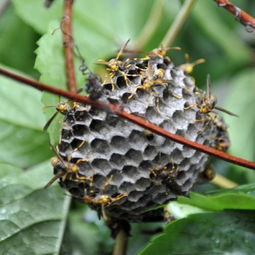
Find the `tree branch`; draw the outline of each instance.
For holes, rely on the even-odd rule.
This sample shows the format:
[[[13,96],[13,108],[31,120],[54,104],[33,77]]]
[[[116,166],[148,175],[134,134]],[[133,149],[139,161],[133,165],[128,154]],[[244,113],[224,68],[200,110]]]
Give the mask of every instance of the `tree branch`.
[[[64,3],[64,15],[62,19],[61,25],[63,33],[63,40],[65,59],[66,69],[66,73],[68,90],[74,93],[77,91],[76,80],[74,68],[73,52],[73,48],[74,42],[73,44],[72,29],[72,10],[73,0],[65,0]]]
[[[147,121],[142,118],[132,114],[123,111],[117,106],[110,103],[106,104],[99,101],[93,100],[88,97],[77,94],[46,85],[37,81],[24,77],[0,68],[0,74],[42,91],[46,91],[57,95],[65,97],[71,100],[85,104],[89,104],[104,110],[113,112],[121,117],[147,129],[157,134],[165,137],[194,149],[222,159],[229,162],[255,170],[255,163],[241,158],[236,157],[215,149],[209,147],[189,140],[181,136],[174,134],[163,129]]]
[[[218,6],[223,8],[227,10],[229,12],[233,14],[242,24],[248,28],[250,27],[251,28],[255,29],[255,18],[254,18],[244,11],[240,9],[240,8],[236,6],[228,0],[214,0],[218,5]]]

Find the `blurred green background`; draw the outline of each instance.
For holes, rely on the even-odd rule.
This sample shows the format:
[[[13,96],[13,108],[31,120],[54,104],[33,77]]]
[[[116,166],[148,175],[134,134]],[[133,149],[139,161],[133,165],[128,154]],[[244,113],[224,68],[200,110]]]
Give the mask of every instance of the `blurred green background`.
[[[249,31],[224,9],[220,8],[211,0],[199,0],[174,44],[181,47],[183,51],[170,51],[170,57],[177,66],[185,62],[184,53],[189,53],[191,61],[201,58],[206,59],[205,63],[195,67],[193,74],[198,87],[204,87],[207,74],[211,74],[213,92],[218,96],[218,105],[238,114],[239,118],[224,115],[228,125],[232,145],[229,152],[237,156],[255,161],[255,99],[255,31]],[[43,186],[52,175],[52,170],[48,162],[52,153],[49,148],[48,136],[41,128],[54,111],[54,108],[45,110],[46,118],[42,110],[44,105],[55,105],[59,99],[45,94],[41,97],[41,93],[21,86],[13,81],[0,77],[0,172],[4,185],[23,185],[29,182],[36,184],[30,185],[31,193]],[[4,67],[61,88],[65,88],[65,77],[60,25],[63,1],[55,1],[50,9],[44,8],[42,0],[13,0],[0,14],[0,64]],[[74,6],[74,39],[89,67],[93,70],[97,70],[96,61],[100,58],[109,58],[114,56],[119,48],[130,38],[130,49],[136,42],[149,16],[152,6],[160,2],[151,0],[76,0]],[[109,237],[109,231],[91,210],[87,210],[85,206],[72,202],[69,212],[70,198],[54,185],[55,192],[60,207],[66,208],[58,215],[48,214],[48,220],[54,218],[58,222],[56,228],[62,227],[61,236],[56,234],[57,241],[64,239],[69,245],[52,245],[52,251],[62,249],[62,254],[82,254],[85,249],[87,254],[109,254],[113,242]],[[158,46],[179,10],[183,1],[173,0],[166,0],[163,9],[158,27],[142,50],[150,50]],[[214,160],[215,170],[240,184],[254,183],[255,175],[253,171],[227,163],[221,160]],[[130,243],[129,254],[133,254],[144,246],[151,236],[150,231],[158,228],[158,224],[135,224]],[[6,198],[3,202],[22,199],[16,193],[27,194],[27,189],[19,186],[22,192],[7,192],[6,186],[1,186],[0,194]],[[232,1],[243,9],[255,15],[255,0]],[[58,141],[59,126],[56,122],[50,130],[51,141]],[[85,80],[78,68],[81,61],[76,58],[76,70],[79,87],[83,86]],[[201,187],[201,190],[215,189],[215,187],[209,185]],[[65,232],[63,222],[68,217],[69,223]],[[3,252],[8,243],[0,243]],[[20,240],[14,237],[13,241],[19,244]],[[24,169],[32,170],[24,173]]]

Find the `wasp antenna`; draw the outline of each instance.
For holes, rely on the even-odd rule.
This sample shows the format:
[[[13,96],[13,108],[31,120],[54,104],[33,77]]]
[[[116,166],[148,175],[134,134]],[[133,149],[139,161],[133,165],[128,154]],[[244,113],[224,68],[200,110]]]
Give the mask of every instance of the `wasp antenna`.
[[[55,118],[57,116],[58,112],[56,111],[50,118],[46,123],[43,128],[43,131],[47,131],[47,130],[52,122]]]
[[[213,107],[218,110],[223,112],[232,116],[239,117],[238,115],[227,110],[221,107],[217,106]]]
[[[44,190],[45,189],[49,187],[58,179],[62,176],[63,176],[64,172],[59,172],[59,173],[52,177],[48,183],[44,186]]]
[[[49,141],[49,144],[51,148],[56,156],[61,162],[62,163],[65,165],[65,163],[61,156],[59,155],[58,148],[55,148]]]
[[[49,105],[45,106],[41,109],[44,109],[42,110],[54,107],[57,107],[54,105]]]
[[[96,64],[99,65],[105,65],[109,66],[109,64],[106,60],[102,59],[99,59]]]

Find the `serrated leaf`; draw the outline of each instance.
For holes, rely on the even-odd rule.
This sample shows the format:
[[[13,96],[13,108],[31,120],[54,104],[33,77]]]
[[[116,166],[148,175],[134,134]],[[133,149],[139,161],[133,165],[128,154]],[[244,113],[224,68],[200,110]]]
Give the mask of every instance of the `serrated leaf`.
[[[150,255],[159,254],[163,255],[176,254],[194,255],[201,254],[253,254],[254,250],[255,235],[254,231],[255,225],[255,211],[226,211],[221,212],[198,214],[191,215],[187,218],[175,221],[167,225],[163,233],[155,237],[138,255]]]
[[[68,211],[70,198],[64,195],[63,191],[58,186],[54,186],[49,189],[42,189],[42,186],[49,177],[51,170],[48,162],[25,172],[16,168],[13,169],[15,173],[7,173],[6,168],[11,172],[11,166],[2,164],[0,165],[2,178],[0,182],[0,254],[59,254],[60,246],[62,240],[66,217]],[[7,174],[5,177],[4,172]]]
[[[251,184],[249,185],[243,185],[239,187],[233,189],[221,190],[216,192],[212,192],[212,194],[204,195],[198,193],[192,192],[190,193],[189,198],[185,197],[179,197],[178,202],[181,204],[187,204],[191,205],[207,210],[213,210],[218,211],[216,210],[235,209],[250,209],[255,210],[255,184]]]
[[[58,28],[58,21],[53,21],[49,27],[49,32],[42,36],[38,42],[39,48],[36,50],[37,56],[35,64],[35,68],[41,73],[40,81],[45,83],[59,88],[66,89],[66,83],[64,61],[62,45],[62,36],[61,32]],[[42,98],[42,103],[47,107],[44,109],[45,119],[45,124],[47,119],[48,121],[56,111],[54,106],[60,102],[60,98],[51,94],[44,92]],[[60,126],[61,117],[60,113],[54,120],[49,127],[48,130],[50,136],[50,140],[52,144],[56,144],[58,141]]]

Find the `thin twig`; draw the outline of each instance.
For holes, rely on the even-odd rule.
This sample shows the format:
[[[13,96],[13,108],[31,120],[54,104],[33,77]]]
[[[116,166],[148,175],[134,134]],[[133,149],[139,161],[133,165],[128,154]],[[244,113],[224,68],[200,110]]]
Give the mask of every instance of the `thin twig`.
[[[240,8],[236,6],[228,0],[214,0],[218,5],[220,7],[224,8],[229,12],[233,14],[244,26],[249,27],[255,29],[255,18],[254,18],[244,11],[240,9]]]
[[[160,21],[161,16],[165,0],[156,0],[158,1],[154,1],[154,6],[153,4],[152,9],[150,15],[145,24],[137,40],[134,48],[136,49],[134,50],[138,50],[142,49],[151,38],[156,29],[157,28]]]
[[[10,0],[3,0],[0,4],[0,16],[4,13],[10,3]]]
[[[226,188],[226,189],[230,188],[234,188],[234,187],[238,186],[238,184],[228,179],[221,175],[217,174],[216,174],[214,178],[213,179],[212,181],[211,179],[211,183],[221,188]]]
[[[73,41],[72,32],[72,10],[73,0],[65,0],[64,3],[64,17],[63,15],[61,26],[62,24],[63,37],[64,51],[65,55],[66,71],[68,90],[74,93],[77,91],[76,80],[74,68],[73,51],[73,45],[74,45]]]
[[[167,33],[163,39],[161,45],[163,45],[165,47],[169,46],[168,47],[172,45],[183,26],[189,15],[196,1],[197,0],[186,0],[178,14],[175,19],[173,23],[170,27]]]
[[[128,234],[124,229],[120,229],[117,234],[116,238],[115,239],[115,244],[114,249],[112,255],[125,255],[127,250],[128,238]]]
[[[194,149],[222,159],[229,162],[255,170],[255,163],[241,158],[236,157],[215,149],[209,147],[189,140],[181,136],[174,134],[159,127],[138,116],[122,111],[119,107],[110,103],[106,104],[96,100],[93,100],[88,97],[56,88],[39,82],[16,74],[0,68],[0,74],[20,82],[24,84],[35,88],[42,91],[46,91],[57,95],[65,97],[74,101],[95,106],[106,111],[113,112],[121,117],[147,129],[157,134],[170,139],[178,143],[185,145]]]

